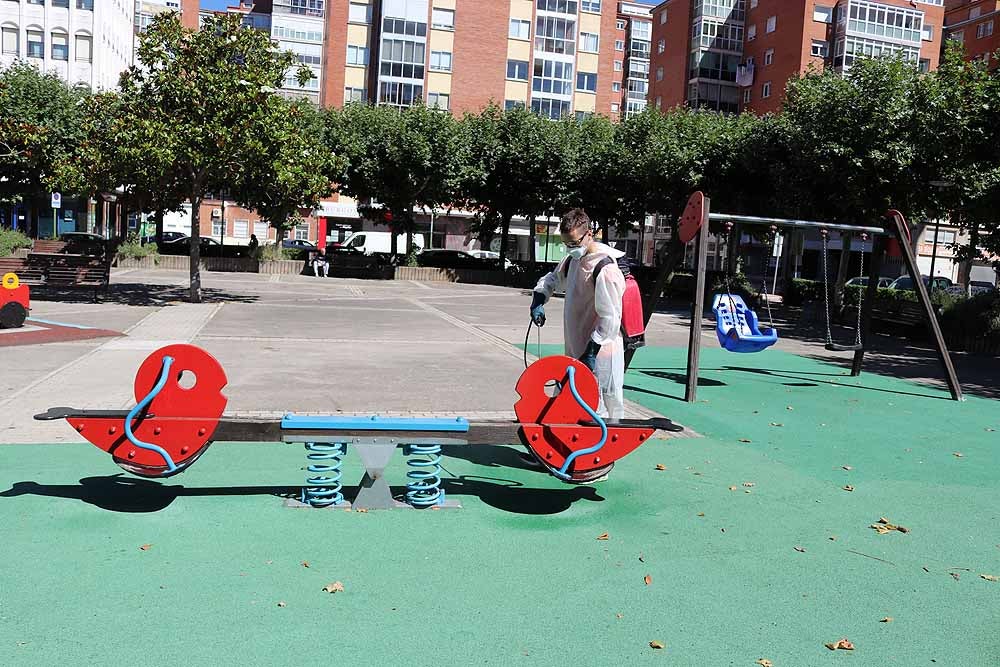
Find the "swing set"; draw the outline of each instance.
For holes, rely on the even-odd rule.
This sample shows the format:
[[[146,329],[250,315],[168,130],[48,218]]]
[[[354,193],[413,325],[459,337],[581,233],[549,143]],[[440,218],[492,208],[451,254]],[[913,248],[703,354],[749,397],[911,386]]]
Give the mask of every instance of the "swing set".
[[[689,337],[685,401],[694,402],[696,398],[706,277],[709,223],[713,221],[725,223],[727,242],[732,241],[732,231],[735,225],[767,225],[772,246],[780,228],[818,229],[822,240],[822,262],[826,332],[825,349],[854,352],[851,375],[859,377],[869,336],[872,308],[877,292],[878,278],[885,255],[902,258],[914,285],[953,399],[962,401],[962,392],[932,305],[911,248],[909,228],[901,213],[892,209],[885,215],[885,227],[858,226],[802,220],[711,213],[710,199],[697,191],[690,198],[679,222],[678,237],[683,245],[695,240],[694,265],[696,283]],[[829,233],[834,230],[861,238],[861,275],[864,271],[869,238],[873,239],[867,286],[858,299],[854,341],[846,346],[833,341],[830,313],[830,289],[827,264]],[[712,307],[716,320],[716,333],[722,349],[737,353],[757,353],[778,343],[778,333],[772,319],[765,275],[762,293],[768,312],[768,327],[762,327],[756,313],[739,294],[734,294],[730,284],[731,267],[726,263],[725,292],[713,295]]]

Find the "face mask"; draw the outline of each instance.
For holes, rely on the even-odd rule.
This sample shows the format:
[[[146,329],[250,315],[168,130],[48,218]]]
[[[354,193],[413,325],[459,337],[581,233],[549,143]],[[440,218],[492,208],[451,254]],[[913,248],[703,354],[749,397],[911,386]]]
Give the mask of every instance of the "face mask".
[[[587,247],[577,247],[568,250],[568,254],[571,258],[576,259],[581,259],[585,255],[587,251]]]

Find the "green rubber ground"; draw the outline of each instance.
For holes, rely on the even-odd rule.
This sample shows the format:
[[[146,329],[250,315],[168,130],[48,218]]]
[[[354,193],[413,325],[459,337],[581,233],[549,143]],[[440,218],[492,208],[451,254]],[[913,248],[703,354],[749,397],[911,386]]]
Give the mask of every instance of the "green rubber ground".
[[[651,441],[618,465],[608,482],[592,487],[566,487],[547,475],[517,468],[512,448],[465,448],[472,461],[449,456],[450,495],[466,507],[455,511],[344,512],[285,509],[275,493],[302,480],[303,451],[292,445],[216,445],[189,471],[160,485],[131,479],[91,446],[0,446],[0,665],[596,665],[747,665],[766,657],[777,667],[837,664],[987,666],[1000,665],[1000,585],[979,575],[1000,575],[1000,462],[1000,411],[996,402],[973,398],[959,405],[919,385],[871,375],[851,380],[840,369],[773,350],[750,356],[707,350],[699,404],[681,403],[684,350],[644,349],[628,375],[629,397],[678,420],[706,437]],[[880,535],[868,527],[882,516],[910,530]],[[846,636],[857,650],[831,652],[823,646]],[[361,475],[353,456],[344,478],[353,482]],[[322,587],[338,580],[345,591],[329,594]],[[403,465],[391,470],[401,482]]]

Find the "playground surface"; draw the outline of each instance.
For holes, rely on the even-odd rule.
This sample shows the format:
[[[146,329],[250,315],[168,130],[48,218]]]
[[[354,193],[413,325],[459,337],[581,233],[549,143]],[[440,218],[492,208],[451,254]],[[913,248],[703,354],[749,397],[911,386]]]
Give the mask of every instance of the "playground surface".
[[[0,555],[6,567],[0,594],[0,659],[5,665],[72,664],[324,664],[361,661],[377,664],[582,664],[755,665],[758,658],[784,665],[994,665],[1000,663],[1000,581],[998,513],[1000,414],[995,401],[975,396],[956,404],[937,386],[868,373],[856,379],[801,340],[755,355],[731,355],[705,342],[698,404],[683,403],[684,348],[664,345],[684,338],[675,318],[662,317],[651,346],[640,351],[626,380],[626,395],[636,406],[671,417],[689,428],[691,437],[652,440],[618,464],[607,482],[574,488],[521,465],[511,446],[449,448],[445,462],[448,495],[461,499],[464,510],[351,511],[285,509],[281,497],[303,482],[304,451],[295,445],[217,443],[184,475],[157,482],[132,478],[88,444],[65,444],[12,418],[0,431],[0,447]],[[280,332],[260,316],[268,302],[226,304],[203,322],[184,307],[155,304],[110,304],[105,326],[132,333],[124,339],[44,346],[53,358],[19,357],[49,379],[2,406],[20,419],[35,405],[80,404],[89,373],[93,407],[127,402],[133,372],[158,341],[184,338],[218,353],[230,376],[231,407],[238,411],[319,410],[326,400],[346,411],[377,408],[379,390],[390,408],[509,411],[520,360],[500,343],[523,342],[524,296],[509,290],[435,286],[429,302],[407,295],[386,309],[423,311],[438,318],[407,325],[429,348],[379,324],[373,287],[338,281],[324,290],[368,290],[368,295],[299,296]],[[337,321],[345,349],[333,352],[341,370],[317,397],[319,382],[265,389],[262,378],[281,371],[281,353],[323,336],[309,312],[332,318],[362,314],[365,324]],[[357,358],[363,336],[394,342],[388,359]],[[543,334],[543,353],[558,352],[559,308],[554,306]],[[483,375],[436,392],[440,375],[470,375],[470,354]],[[386,473],[393,485],[402,484],[406,470],[399,457]],[[156,337],[141,323],[170,310]],[[345,480],[360,478],[359,460],[348,455]],[[307,376],[309,359],[289,362],[297,379]],[[853,652],[825,648],[843,637],[854,643]],[[907,530],[878,533],[880,517]],[[372,388],[373,378],[415,367]],[[421,365],[436,345],[449,352]],[[276,348],[270,361],[253,345]],[[55,393],[63,379],[67,399]]]

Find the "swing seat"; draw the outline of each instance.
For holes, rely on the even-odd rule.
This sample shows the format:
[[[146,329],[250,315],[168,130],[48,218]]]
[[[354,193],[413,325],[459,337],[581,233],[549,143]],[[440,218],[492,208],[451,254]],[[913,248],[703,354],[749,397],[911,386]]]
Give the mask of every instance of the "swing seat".
[[[740,295],[721,293],[714,296],[712,309],[716,317],[716,331],[721,346],[729,352],[746,353],[759,352],[775,344],[778,339],[778,331],[772,328],[761,331],[756,314],[746,304]]]
[[[850,352],[863,351],[864,349],[863,345],[842,345],[830,342],[824,345],[825,349],[829,351]]]

